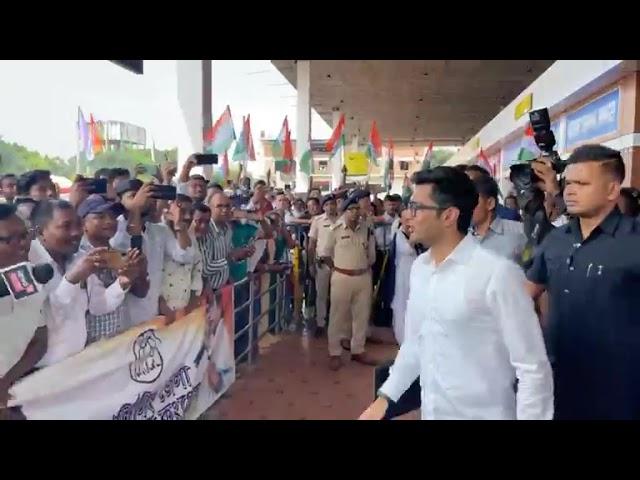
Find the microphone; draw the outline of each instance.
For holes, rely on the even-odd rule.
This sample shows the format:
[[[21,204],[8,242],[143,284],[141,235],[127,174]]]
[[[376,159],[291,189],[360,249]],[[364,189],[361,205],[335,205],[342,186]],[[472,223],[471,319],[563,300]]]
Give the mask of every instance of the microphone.
[[[52,265],[48,263],[44,263],[31,266],[29,269],[34,280],[40,284],[43,285],[49,282],[54,277],[54,271]],[[6,283],[4,276],[0,276],[0,298],[10,295],[9,287]],[[29,267],[29,264],[22,263],[11,268]]]

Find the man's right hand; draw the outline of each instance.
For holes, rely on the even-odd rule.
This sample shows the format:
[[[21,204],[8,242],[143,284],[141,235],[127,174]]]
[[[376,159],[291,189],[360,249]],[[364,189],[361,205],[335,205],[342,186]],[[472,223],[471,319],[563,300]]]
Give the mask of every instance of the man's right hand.
[[[75,285],[85,280],[98,269],[107,267],[107,260],[105,254],[109,249],[106,247],[100,247],[92,250],[79,261],[67,272],[65,276],[68,282]]]
[[[197,165],[197,161],[193,153],[185,162],[182,168],[179,180],[182,182],[187,182],[191,171]]]
[[[77,176],[69,191],[69,202],[76,208],[89,196],[88,189],[87,179],[82,176]]]
[[[172,162],[167,162],[162,165],[161,170],[161,174],[162,180],[165,185],[170,185],[171,181],[176,174],[177,170],[177,166]]]
[[[378,397],[361,415],[358,420],[382,420],[388,408],[388,401],[382,397]]]
[[[557,195],[561,191],[559,182],[558,182],[556,173],[549,158],[543,156],[531,162],[532,171],[542,180],[536,185],[545,192],[551,195]]]
[[[141,213],[144,209],[147,202],[151,197],[154,185],[153,183],[147,183],[142,186],[138,191],[135,196],[130,205],[130,209]]]

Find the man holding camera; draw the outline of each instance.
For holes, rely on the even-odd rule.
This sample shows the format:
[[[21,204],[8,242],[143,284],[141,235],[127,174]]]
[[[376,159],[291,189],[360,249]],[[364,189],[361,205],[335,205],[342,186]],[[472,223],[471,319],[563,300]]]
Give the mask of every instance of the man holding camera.
[[[586,145],[575,150],[568,159],[565,174],[564,201],[568,212],[573,218],[565,225],[551,231],[535,253],[532,266],[527,273],[529,291],[535,300],[546,290],[549,294],[548,347],[554,371],[556,400],[556,419],[640,419],[640,294],[640,248],[640,233],[634,219],[623,216],[617,206],[625,171],[623,159],[618,151],[599,145]],[[548,193],[557,182],[550,168],[536,165],[533,170],[543,181]]]
[[[182,212],[177,202],[172,202],[166,219],[173,220],[175,227],[175,237],[166,225],[151,222],[151,216],[155,209],[155,203],[158,196],[152,183],[145,184],[137,178],[118,183],[115,189],[126,212],[118,218],[118,227],[117,232],[110,242],[114,249],[127,252],[131,247],[141,249],[147,259],[149,282],[149,290],[146,298],[127,297],[132,326],[152,319],[159,314],[159,302],[162,286],[164,259],[168,256],[180,264],[189,264],[195,261],[195,252],[187,227],[182,220]]]
[[[142,298],[146,297],[149,287],[146,260],[138,249],[129,249],[126,253],[109,249],[110,239],[115,235],[118,223],[117,219],[123,212],[122,204],[111,201],[99,194],[93,194],[80,204],[77,212],[83,223],[84,235],[80,244],[79,255],[90,255],[95,248],[100,250],[105,263],[104,268],[95,268],[93,273],[86,279],[86,287],[88,298],[88,310],[86,315],[87,337],[87,345],[106,338],[110,338],[126,330],[131,325],[129,311],[125,301],[130,294]]]

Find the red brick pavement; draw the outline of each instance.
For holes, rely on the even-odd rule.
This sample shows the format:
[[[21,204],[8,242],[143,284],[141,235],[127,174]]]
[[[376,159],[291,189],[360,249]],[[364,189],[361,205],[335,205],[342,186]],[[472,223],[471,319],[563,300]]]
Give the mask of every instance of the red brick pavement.
[[[346,351],[343,358],[345,364],[337,373],[328,369],[327,339],[315,339],[293,334],[287,334],[277,338],[273,337],[270,346],[262,347],[260,356],[252,367],[241,367],[239,377],[224,397],[217,402],[203,415],[201,419],[264,420],[347,420],[357,418],[372,400],[374,368],[351,362]],[[388,345],[368,345],[367,350],[374,358],[384,361],[394,357],[398,347]],[[409,419],[419,418],[416,412],[403,417]]]

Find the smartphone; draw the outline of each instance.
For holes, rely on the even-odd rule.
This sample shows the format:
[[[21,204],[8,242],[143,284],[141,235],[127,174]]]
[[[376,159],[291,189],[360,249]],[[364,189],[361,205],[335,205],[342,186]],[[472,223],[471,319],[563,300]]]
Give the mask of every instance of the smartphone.
[[[143,239],[142,235],[133,235],[135,236],[131,236],[130,247],[132,249],[136,249],[142,252],[143,240]]]
[[[176,199],[177,194],[177,190],[175,186],[171,185],[154,185],[152,189],[151,198],[159,200],[167,200],[172,201]]]
[[[196,164],[199,165],[211,165],[218,164],[218,155],[216,154],[195,154],[194,156],[196,160]]]
[[[107,193],[107,178],[100,178],[98,179],[88,179],[84,180],[86,186],[86,190],[89,195],[94,194],[101,194],[103,195]]]
[[[116,250],[110,250],[105,252],[105,256],[108,268],[112,270],[118,270],[124,267],[126,263],[126,253],[121,252]]]

